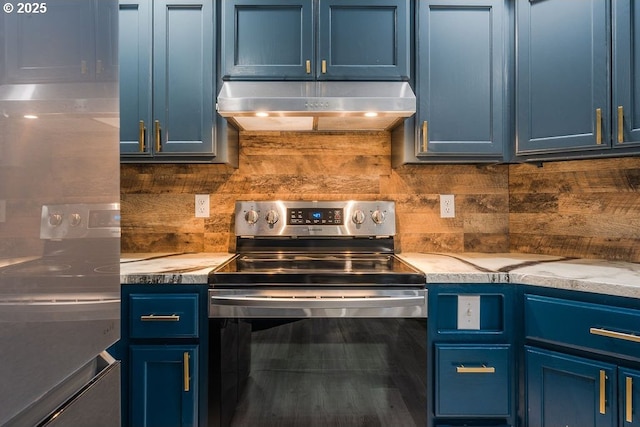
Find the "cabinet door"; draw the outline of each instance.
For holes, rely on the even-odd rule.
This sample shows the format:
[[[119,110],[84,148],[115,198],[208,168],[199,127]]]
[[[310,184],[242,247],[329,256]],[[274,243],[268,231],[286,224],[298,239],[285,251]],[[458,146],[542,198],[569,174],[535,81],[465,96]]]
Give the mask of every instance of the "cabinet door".
[[[6,76],[9,83],[41,83],[90,81],[95,79],[95,19],[94,15],[95,3],[91,1],[60,0],[53,2],[36,2],[12,3],[15,9],[11,19],[6,19],[5,31],[5,39],[12,42],[6,45],[5,60]]]
[[[636,409],[640,403],[640,371],[623,368],[619,370],[619,389],[618,393],[620,401],[620,413],[619,418],[621,427],[636,427],[640,426],[640,412]]]
[[[152,127],[151,123],[152,111],[152,78],[151,58],[152,54],[152,17],[151,2],[147,0],[120,0],[119,11],[119,37],[120,95],[120,152],[124,154],[147,156],[151,155],[150,140]]]
[[[183,427],[196,425],[197,415],[197,373],[198,365],[196,345],[182,346],[166,346],[137,345],[131,346],[130,381],[130,418],[131,426],[140,427],[168,426]]]
[[[214,66],[214,2],[208,1],[176,0],[160,0],[154,2],[153,29],[153,125],[149,130],[152,134],[152,150],[157,158],[166,154],[174,157],[181,154],[213,154],[214,100],[213,85],[215,81]]]
[[[609,12],[607,0],[553,0],[539,1],[517,0],[517,58],[516,62],[517,100],[517,154],[545,153],[582,150],[595,150],[610,147],[609,60]]]
[[[617,382],[616,367],[610,364],[549,351],[526,347],[526,392],[528,419],[526,425],[540,427],[570,426],[591,427],[613,427],[617,425]]]
[[[420,158],[445,155],[501,156],[504,144],[504,112],[505,20],[504,4],[502,0],[469,1],[429,0],[419,2],[419,14],[417,51],[418,71],[418,142],[416,152]]]
[[[343,0],[319,0],[319,49],[315,66],[318,79],[340,79],[409,80],[411,20],[410,2],[406,0],[351,0],[347,2]]]
[[[632,0],[617,0],[612,3],[613,11],[613,29],[614,33],[613,42],[613,121],[612,126],[614,147],[626,147],[640,144],[640,8],[632,6]]]
[[[276,0],[268,2],[256,0],[225,0],[222,4],[221,28],[222,40],[222,68],[223,78],[260,79],[293,79],[302,80],[313,79],[314,49],[313,0]]]

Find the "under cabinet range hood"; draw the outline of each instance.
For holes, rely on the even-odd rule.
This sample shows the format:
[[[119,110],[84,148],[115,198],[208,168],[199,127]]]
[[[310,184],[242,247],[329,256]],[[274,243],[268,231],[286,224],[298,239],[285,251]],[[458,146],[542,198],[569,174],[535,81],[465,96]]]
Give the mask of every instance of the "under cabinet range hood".
[[[390,130],[399,124],[402,120],[415,114],[416,110],[416,96],[407,82],[388,82],[312,81],[308,82],[296,81],[228,81],[223,84],[217,100],[217,110],[220,115],[233,122],[239,129],[249,131],[369,131]]]

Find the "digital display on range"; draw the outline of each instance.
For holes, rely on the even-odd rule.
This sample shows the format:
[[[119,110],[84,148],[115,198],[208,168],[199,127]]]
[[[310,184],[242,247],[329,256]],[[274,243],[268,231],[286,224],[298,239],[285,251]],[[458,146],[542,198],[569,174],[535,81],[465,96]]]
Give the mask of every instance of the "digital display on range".
[[[343,208],[287,208],[287,225],[343,225]]]
[[[89,219],[88,228],[99,228],[116,227],[120,227],[120,210],[91,210],[89,213]]]

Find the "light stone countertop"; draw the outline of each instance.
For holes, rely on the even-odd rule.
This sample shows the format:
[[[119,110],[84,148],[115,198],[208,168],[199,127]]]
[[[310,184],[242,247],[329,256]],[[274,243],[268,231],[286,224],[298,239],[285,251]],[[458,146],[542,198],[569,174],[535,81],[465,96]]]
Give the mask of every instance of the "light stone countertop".
[[[425,272],[427,284],[470,284],[507,283],[531,285],[630,297],[640,298],[640,263],[632,263],[600,260],[596,259],[575,259],[555,256],[513,253],[401,253],[400,257],[417,268]],[[136,254],[122,254],[121,259],[121,283],[126,284],[206,284],[208,272],[232,257],[231,253],[138,253]]]

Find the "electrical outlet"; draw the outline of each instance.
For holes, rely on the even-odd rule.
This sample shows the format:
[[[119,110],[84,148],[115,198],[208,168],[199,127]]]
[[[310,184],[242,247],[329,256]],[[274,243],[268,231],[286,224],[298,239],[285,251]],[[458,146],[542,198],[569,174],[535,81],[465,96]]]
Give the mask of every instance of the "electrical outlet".
[[[210,197],[207,193],[206,195],[195,195],[195,217],[206,218],[210,217]]]
[[[455,206],[454,195],[440,195],[440,218],[455,218]]]
[[[458,295],[457,320],[457,325],[459,330],[480,330],[480,296],[476,295]]]

